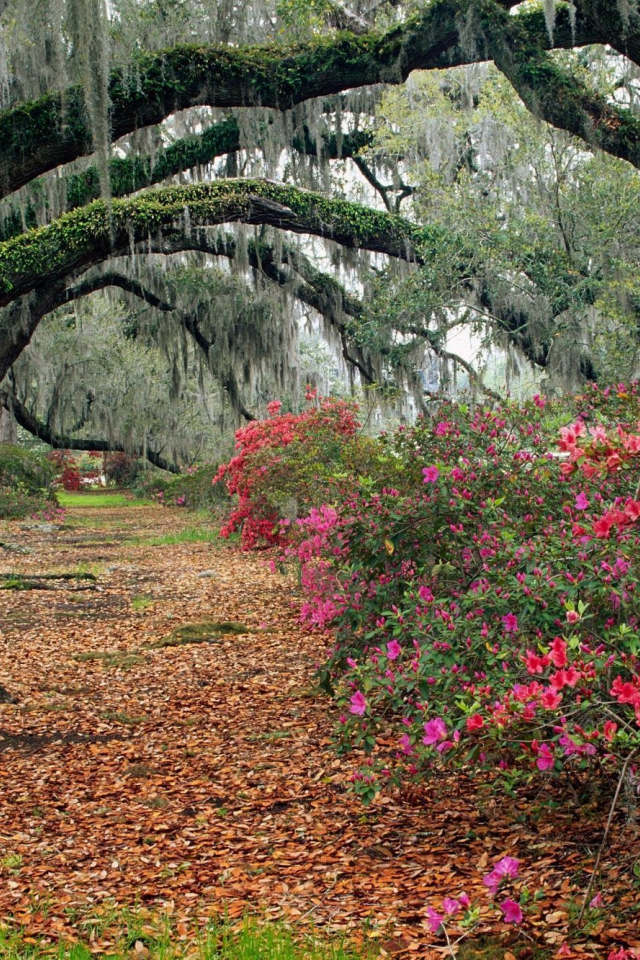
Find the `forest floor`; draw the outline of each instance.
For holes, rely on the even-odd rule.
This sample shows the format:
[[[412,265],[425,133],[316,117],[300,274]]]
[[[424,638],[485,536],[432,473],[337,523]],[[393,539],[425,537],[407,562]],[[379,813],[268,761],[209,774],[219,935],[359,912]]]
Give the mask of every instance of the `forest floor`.
[[[587,926],[575,923],[601,839],[606,806],[558,802],[547,782],[515,801],[462,778],[444,779],[401,795],[383,796],[366,810],[347,790],[352,760],[337,757],[331,739],[336,717],[330,699],[313,691],[314,673],[328,640],[300,629],[292,583],[270,572],[263,556],[248,555],[210,535],[201,522],[178,509],[132,505],[73,507],[62,526],[29,521],[0,524],[0,572],[26,575],[68,572],[94,575],[96,579],[30,581],[40,589],[0,589],[0,681],[16,700],[0,706],[0,920],[20,927],[26,942],[92,936],[92,951],[107,955],[118,934],[118,908],[134,907],[147,921],[149,943],[160,917],[171,916],[178,938],[187,941],[211,917],[241,918],[250,913],[376,945],[383,955],[427,957],[446,956],[446,947],[426,927],[426,907],[464,891],[482,904],[480,935],[492,937],[482,957],[606,957],[612,947],[640,947],[637,864],[640,847],[636,826],[622,817],[615,825],[601,883],[597,882],[610,913],[591,912]],[[481,880],[497,859],[517,855],[529,890],[543,893],[523,931],[499,923]]]

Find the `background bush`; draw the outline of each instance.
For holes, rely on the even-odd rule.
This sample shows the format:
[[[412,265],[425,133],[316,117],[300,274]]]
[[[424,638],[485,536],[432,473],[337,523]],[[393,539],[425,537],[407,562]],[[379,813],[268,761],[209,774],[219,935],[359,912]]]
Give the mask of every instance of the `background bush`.
[[[169,506],[181,506],[191,510],[205,510],[213,512],[228,508],[230,497],[224,485],[211,482],[218,472],[219,464],[202,464],[177,477],[168,478],[164,474],[149,471],[138,473],[133,492],[138,499],[154,499]]]
[[[55,469],[45,456],[15,445],[7,444],[0,444],[0,518],[12,519],[25,517],[37,512],[56,500],[50,488],[55,474]]]

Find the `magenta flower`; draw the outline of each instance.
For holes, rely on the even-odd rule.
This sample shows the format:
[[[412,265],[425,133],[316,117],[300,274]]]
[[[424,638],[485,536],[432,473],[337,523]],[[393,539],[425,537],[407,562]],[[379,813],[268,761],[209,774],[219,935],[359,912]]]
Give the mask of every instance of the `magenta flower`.
[[[517,877],[519,868],[519,861],[515,858],[505,856],[496,864],[491,872],[483,878],[483,882],[490,890],[493,895],[495,895],[503,879]]]
[[[574,505],[576,510],[584,510],[588,508],[590,504],[588,498],[584,492],[580,492],[577,496]]]
[[[513,923],[518,924],[522,922],[523,916],[520,905],[515,901],[511,899],[507,899],[500,904],[500,908],[504,914],[504,919],[506,923]]]
[[[536,763],[537,766],[542,772],[553,768],[555,761],[554,754],[548,744],[544,743],[540,745],[538,752],[538,757]]]
[[[391,640],[387,645],[387,658],[390,660],[395,660],[399,656],[401,652],[401,648],[399,644],[396,640]]]
[[[360,691],[356,691],[351,699],[350,713],[361,716],[365,714],[367,706],[366,700],[364,696]]]
[[[424,479],[423,483],[435,483],[439,476],[439,472],[438,468],[433,466],[427,467],[422,470]]]
[[[452,916],[459,912],[461,905],[459,901],[455,899],[447,897],[443,899],[442,904],[442,908],[446,914]]]
[[[517,632],[518,628],[518,620],[516,615],[512,613],[508,613],[508,614],[502,617],[503,626],[505,632]]]
[[[422,742],[426,745],[429,746],[433,745],[446,738],[447,734],[447,729],[443,719],[439,717],[424,723],[425,735]]]
[[[501,881],[501,877],[496,874],[495,870],[483,877],[483,882],[489,889],[493,896],[496,894]]]
[[[518,876],[519,868],[519,860],[505,855],[494,867],[494,871],[498,876],[502,878],[506,877],[515,878]]]
[[[443,917],[435,911],[432,907],[428,907],[427,912],[428,924],[432,933],[436,934],[440,928],[443,922]]]

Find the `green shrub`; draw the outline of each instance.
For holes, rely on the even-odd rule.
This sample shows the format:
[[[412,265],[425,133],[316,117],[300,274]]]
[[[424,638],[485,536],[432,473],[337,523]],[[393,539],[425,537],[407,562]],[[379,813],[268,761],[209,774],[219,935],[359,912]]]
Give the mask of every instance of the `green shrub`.
[[[219,484],[213,485],[213,479],[218,471],[219,464],[201,464],[193,472],[182,475],[174,480],[164,494],[164,502],[195,510],[214,510],[223,505],[228,505],[230,498],[225,488]]]
[[[45,457],[16,445],[0,444],[0,518],[9,519],[17,519],[32,515],[57,502],[50,489],[54,474],[54,467]]]
[[[54,467],[45,456],[38,454],[16,445],[8,444],[0,444],[0,486],[12,487],[16,485],[22,485],[29,494],[36,494],[43,488],[49,488],[54,477]]]
[[[159,471],[143,471],[138,474],[133,490],[133,493],[136,499],[148,500],[149,499],[156,499],[158,493],[166,491],[172,485],[172,480],[167,478],[166,475]]]
[[[218,464],[203,464],[180,476],[168,479],[159,473],[151,472],[139,476],[133,494],[140,499],[152,499],[169,506],[182,506],[191,510],[208,510],[213,511],[222,506],[228,506],[230,497],[226,489],[220,484],[213,485],[212,481],[218,470]]]

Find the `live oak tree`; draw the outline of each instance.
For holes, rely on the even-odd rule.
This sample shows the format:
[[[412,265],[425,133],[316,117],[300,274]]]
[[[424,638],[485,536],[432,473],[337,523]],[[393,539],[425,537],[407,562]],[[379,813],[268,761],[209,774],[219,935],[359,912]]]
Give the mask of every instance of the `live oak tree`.
[[[251,384],[258,379],[280,386],[287,377],[282,353],[295,355],[297,333],[292,302],[319,316],[343,357],[366,383],[404,376],[421,403],[419,372],[431,355],[440,365],[465,367],[475,383],[477,371],[447,349],[447,329],[464,321],[548,373],[553,384],[564,385],[634,367],[638,325],[638,216],[640,15],[634,0],[582,0],[520,4],[506,0],[432,0],[423,3],[272,0],[147,0],[52,0],[5,0],[0,7],[4,71],[0,79],[0,237],[0,396],[6,408],[24,407],[37,423],[47,411],[33,398],[48,358],[35,333],[49,314],[109,287],[165,316],[163,340],[202,357],[239,412],[251,417]],[[201,270],[223,269],[246,288],[249,313],[255,286],[274,291],[247,339],[216,335],[224,300],[197,294],[166,288],[166,265],[176,258]],[[124,414],[110,440],[134,443]],[[68,422],[58,424],[63,433],[79,421],[72,402]],[[138,428],[148,432],[152,420],[141,415]]]

